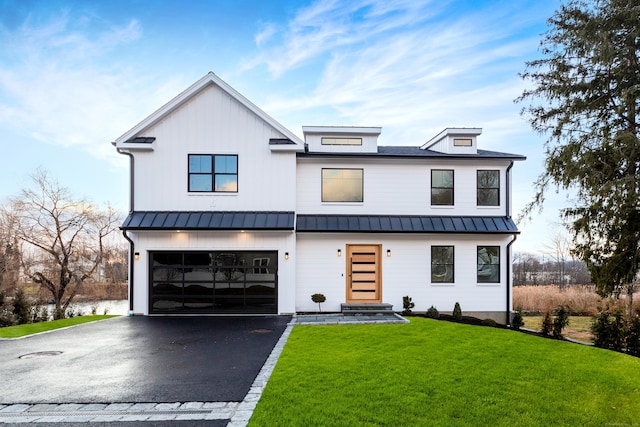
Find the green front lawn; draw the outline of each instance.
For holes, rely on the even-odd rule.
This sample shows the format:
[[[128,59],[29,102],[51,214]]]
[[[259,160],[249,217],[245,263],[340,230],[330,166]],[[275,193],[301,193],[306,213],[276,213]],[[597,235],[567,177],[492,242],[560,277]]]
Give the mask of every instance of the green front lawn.
[[[20,325],[0,328],[0,338],[15,338],[42,332],[90,322],[100,320],[116,317],[116,315],[92,315],[88,316],[82,316],[64,319]]]
[[[556,340],[541,338],[509,330],[466,325],[421,318],[410,318],[410,325],[362,325],[298,326],[294,328],[250,422],[250,426],[330,426],[431,425],[452,426],[632,425],[640,419],[640,359],[618,353]]]

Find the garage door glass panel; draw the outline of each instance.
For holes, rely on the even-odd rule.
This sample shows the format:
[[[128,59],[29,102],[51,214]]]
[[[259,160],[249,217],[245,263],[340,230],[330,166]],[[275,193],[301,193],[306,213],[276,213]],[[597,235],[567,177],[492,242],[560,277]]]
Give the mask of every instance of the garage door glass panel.
[[[190,313],[194,312],[207,313],[277,313],[277,252],[251,251],[190,251],[180,253],[170,252],[152,252],[150,256],[151,284],[151,313],[179,312]]]

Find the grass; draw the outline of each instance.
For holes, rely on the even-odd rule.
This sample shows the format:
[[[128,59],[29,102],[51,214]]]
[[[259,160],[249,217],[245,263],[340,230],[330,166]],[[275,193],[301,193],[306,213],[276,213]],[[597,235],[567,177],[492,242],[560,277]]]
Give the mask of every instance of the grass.
[[[295,326],[250,421],[249,426],[384,426],[388,425],[473,426],[605,425],[637,423],[640,412],[640,359],[623,354],[561,341],[541,338],[509,330],[466,325],[413,317],[410,325]]]
[[[563,329],[563,336],[584,342],[589,343],[593,342],[593,336],[590,329],[593,317],[588,316],[569,316],[569,325]],[[543,316],[522,316],[525,324],[524,327],[533,330],[540,331]]]
[[[116,315],[91,315],[89,316],[82,316],[64,319],[20,325],[0,328],[0,338],[16,338],[52,330],[105,319],[116,317]]]

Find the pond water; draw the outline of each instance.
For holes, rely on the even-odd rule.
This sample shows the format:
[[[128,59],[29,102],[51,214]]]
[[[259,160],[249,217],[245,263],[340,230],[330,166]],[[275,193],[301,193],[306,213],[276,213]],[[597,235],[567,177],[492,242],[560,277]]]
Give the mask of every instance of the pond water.
[[[129,309],[129,305],[128,300],[107,300],[103,301],[99,301],[95,303],[89,302],[81,302],[73,303],[73,308],[76,313],[81,312],[85,315],[91,314],[93,305],[97,305],[97,309],[96,314],[105,314],[105,309],[108,310],[106,314],[115,315],[128,315]],[[55,307],[53,304],[48,305],[50,313],[52,312]]]

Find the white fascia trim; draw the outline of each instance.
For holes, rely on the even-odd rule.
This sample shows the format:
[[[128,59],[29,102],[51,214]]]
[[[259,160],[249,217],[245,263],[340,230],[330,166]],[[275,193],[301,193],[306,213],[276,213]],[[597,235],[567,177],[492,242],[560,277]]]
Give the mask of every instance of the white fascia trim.
[[[304,143],[301,139],[278,122],[234,89],[212,72],[210,72],[203,77],[146,118],[124,134],[114,141],[118,145],[141,133],[146,129],[157,123],[187,101],[192,97],[210,84],[215,84],[234,98],[255,114],[299,146],[300,150],[304,150]]]
[[[476,136],[482,134],[482,128],[445,128],[444,130],[421,146],[420,149],[427,149],[434,145],[440,141],[444,138],[451,135],[460,136]]]

